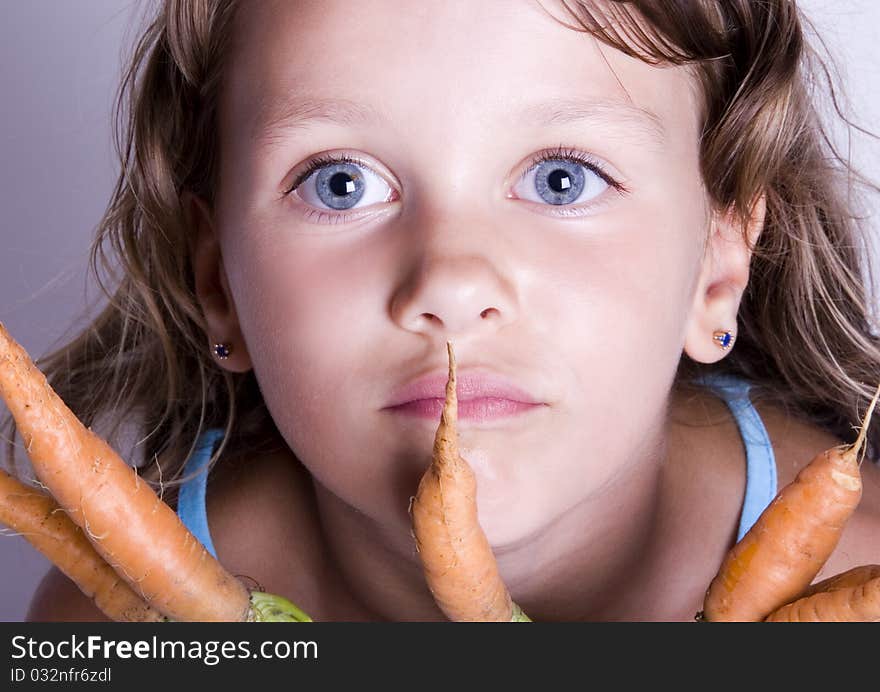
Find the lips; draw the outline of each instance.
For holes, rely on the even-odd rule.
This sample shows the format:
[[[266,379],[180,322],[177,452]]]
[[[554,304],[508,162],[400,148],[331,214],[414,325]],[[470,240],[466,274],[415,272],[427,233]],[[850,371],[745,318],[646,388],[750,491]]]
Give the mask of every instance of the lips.
[[[490,373],[458,369],[456,376],[456,389],[458,401],[463,402],[475,399],[500,399],[529,404],[541,404],[542,402],[523,389],[501,376]],[[420,400],[431,399],[445,399],[448,371],[433,373],[419,378],[394,391],[391,398],[388,408]]]

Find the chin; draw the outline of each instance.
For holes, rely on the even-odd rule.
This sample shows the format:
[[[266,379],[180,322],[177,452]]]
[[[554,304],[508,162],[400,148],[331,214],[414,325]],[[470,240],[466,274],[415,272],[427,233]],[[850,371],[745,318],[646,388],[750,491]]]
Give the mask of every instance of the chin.
[[[509,456],[505,457],[506,464],[491,463],[499,458],[484,449],[461,450],[461,456],[469,462],[476,475],[478,514],[479,523],[494,551],[512,550],[537,536],[554,521],[567,488],[556,487],[547,483],[546,473],[554,473],[548,469],[539,470],[526,468]]]
[[[537,513],[524,509],[530,506],[527,500],[523,498],[484,510],[484,505],[480,501],[479,512],[479,519],[480,525],[493,551],[497,553],[514,550],[530,540],[542,530],[542,525],[538,520]]]

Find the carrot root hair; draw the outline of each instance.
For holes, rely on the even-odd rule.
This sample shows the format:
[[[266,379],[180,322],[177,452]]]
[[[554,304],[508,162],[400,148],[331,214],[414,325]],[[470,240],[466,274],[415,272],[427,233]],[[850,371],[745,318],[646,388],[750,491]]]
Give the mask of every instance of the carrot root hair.
[[[867,432],[872,415],[880,397],[880,383],[878,386],[862,420],[859,431],[859,434],[852,446],[853,454],[857,455],[861,452],[858,461],[858,465],[861,466],[864,457],[867,450],[865,444],[867,437]]]

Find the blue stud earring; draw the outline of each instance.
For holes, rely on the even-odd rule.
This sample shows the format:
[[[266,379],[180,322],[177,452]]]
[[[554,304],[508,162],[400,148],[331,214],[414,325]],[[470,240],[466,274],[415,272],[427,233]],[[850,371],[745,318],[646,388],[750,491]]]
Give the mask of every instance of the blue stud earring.
[[[218,343],[213,345],[213,351],[215,356],[219,359],[227,359],[231,352],[231,345],[224,343]]]
[[[720,348],[725,351],[731,348],[734,340],[734,334],[729,330],[718,330],[713,333],[713,338]]]

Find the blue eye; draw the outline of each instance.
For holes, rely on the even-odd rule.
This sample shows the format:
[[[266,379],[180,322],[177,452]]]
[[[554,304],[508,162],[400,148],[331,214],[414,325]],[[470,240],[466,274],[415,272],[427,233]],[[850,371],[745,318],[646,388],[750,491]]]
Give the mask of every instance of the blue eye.
[[[524,198],[534,202],[544,202],[553,206],[560,206],[593,201],[610,187],[620,192],[625,191],[622,185],[605,172],[600,163],[590,156],[576,150],[559,147],[539,155],[523,175],[522,180],[525,184]]]
[[[363,207],[374,203],[391,201],[395,193],[381,177],[375,173],[365,164],[347,155],[335,156],[325,155],[312,160],[307,168],[286,191],[285,195],[296,191],[298,196],[311,206],[320,209],[322,205],[334,211],[342,211],[351,209],[360,202],[364,201]]]
[[[366,188],[364,177],[356,165],[342,162],[326,166],[317,171],[315,183],[317,195],[325,204],[334,209],[348,209],[355,205],[364,195]]]
[[[534,186],[539,195],[550,204],[559,205],[574,203],[580,196],[586,185],[586,177],[580,165],[569,161],[561,160],[555,161],[551,160],[540,163],[535,169],[535,177]]]

